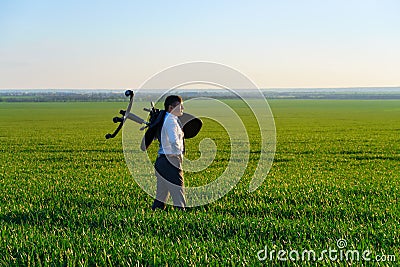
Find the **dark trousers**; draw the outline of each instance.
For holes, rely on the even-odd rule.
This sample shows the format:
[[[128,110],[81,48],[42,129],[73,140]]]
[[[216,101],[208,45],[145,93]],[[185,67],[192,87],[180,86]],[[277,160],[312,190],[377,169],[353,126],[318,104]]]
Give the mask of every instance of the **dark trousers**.
[[[182,168],[182,157],[175,155],[159,155],[155,163],[155,172],[157,179],[157,183],[156,198],[151,209],[155,210],[157,208],[165,209],[164,208],[170,194],[171,196],[175,207],[184,208],[186,204],[184,193],[184,180]]]

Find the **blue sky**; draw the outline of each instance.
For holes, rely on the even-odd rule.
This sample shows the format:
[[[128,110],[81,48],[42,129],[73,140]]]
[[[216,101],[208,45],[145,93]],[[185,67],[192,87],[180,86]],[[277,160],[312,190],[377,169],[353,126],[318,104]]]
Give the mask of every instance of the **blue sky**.
[[[240,70],[262,88],[289,87],[342,87],[365,86],[400,86],[400,1],[392,0],[336,1],[225,1],[221,0],[209,1],[100,1],[0,0],[0,88],[136,88],[150,76],[167,67],[188,61],[210,61],[225,64]]]

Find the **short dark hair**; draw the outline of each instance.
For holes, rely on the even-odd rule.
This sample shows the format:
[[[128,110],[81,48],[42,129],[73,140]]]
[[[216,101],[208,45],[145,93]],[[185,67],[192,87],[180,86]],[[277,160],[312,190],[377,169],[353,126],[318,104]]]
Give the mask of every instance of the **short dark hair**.
[[[170,105],[172,105],[177,102],[182,103],[182,97],[177,95],[170,95],[165,99],[164,103],[164,107],[167,112],[168,110]]]

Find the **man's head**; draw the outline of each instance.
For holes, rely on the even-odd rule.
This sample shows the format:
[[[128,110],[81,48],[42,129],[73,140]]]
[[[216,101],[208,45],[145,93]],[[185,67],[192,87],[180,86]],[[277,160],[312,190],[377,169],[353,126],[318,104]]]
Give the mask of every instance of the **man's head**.
[[[182,116],[184,107],[183,106],[183,101],[181,97],[177,95],[169,95],[165,100],[164,105],[165,111],[177,116]]]

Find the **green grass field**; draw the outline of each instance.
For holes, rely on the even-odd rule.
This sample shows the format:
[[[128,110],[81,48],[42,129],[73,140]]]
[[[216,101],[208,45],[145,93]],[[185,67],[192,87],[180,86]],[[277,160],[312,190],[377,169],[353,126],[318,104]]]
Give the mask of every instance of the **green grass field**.
[[[134,181],[125,163],[120,136],[112,140],[105,140],[103,135],[115,129],[111,119],[119,109],[125,108],[124,103],[0,103],[0,266],[16,265],[27,266],[79,266],[108,265],[121,266],[240,265],[316,265],[311,261],[259,261],[256,253],[266,247],[270,250],[322,250],[336,247],[337,239],[347,240],[347,250],[370,250],[372,260],[376,256],[395,255],[381,265],[395,266],[400,260],[400,100],[270,100],[270,105],[274,114],[277,132],[277,144],[275,160],[269,174],[261,187],[251,194],[247,192],[248,183],[257,162],[257,153],[253,153],[244,177],[234,189],[221,199],[208,205],[189,209],[185,214],[175,210],[151,212],[152,200]],[[219,148],[224,147],[226,133],[211,123],[206,123],[198,139],[187,142],[188,157],[196,158],[198,140],[212,133]],[[230,153],[218,150],[216,162],[211,165],[207,173],[184,176],[188,183],[201,184],[223,170]],[[319,265],[349,265],[350,261],[332,261],[326,259]],[[258,139],[256,135],[252,140],[251,149],[256,152]],[[353,265],[374,265],[378,262],[364,262],[360,260]],[[248,114],[241,114],[245,118],[251,119]],[[247,123],[250,133],[252,125]]]

